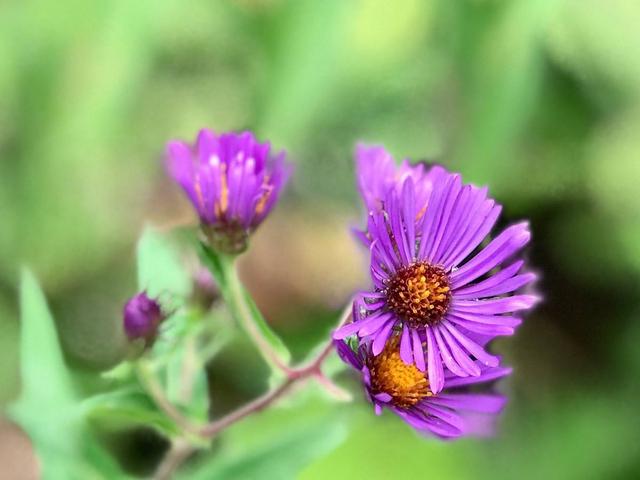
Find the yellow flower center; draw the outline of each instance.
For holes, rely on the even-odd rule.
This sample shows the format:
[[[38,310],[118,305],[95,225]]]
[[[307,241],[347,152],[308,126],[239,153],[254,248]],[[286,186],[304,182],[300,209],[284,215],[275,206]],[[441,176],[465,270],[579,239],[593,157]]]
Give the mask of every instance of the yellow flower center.
[[[389,341],[381,354],[370,358],[368,364],[371,376],[371,386],[374,393],[388,393],[392,398],[392,403],[401,408],[408,408],[414,405],[424,398],[433,395],[430,389],[428,380],[423,372],[413,365],[406,364],[400,357],[397,336]]]
[[[387,304],[392,311],[414,328],[438,323],[447,311],[451,297],[448,277],[442,267],[431,265],[425,262],[417,262],[401,269],[388,281],[386,290]]]

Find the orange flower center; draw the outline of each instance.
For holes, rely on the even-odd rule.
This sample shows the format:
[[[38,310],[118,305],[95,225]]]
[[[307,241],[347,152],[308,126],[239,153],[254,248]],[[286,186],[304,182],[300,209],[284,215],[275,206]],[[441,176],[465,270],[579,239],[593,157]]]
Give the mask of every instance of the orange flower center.
[[[406,364],[400,357],[397,337],[389,341],[381,354],[370,358],[368,365],[371,375],[371,388],[376,393],[388,393],[392,398],[392,403],[401,408],[408,408],[414,405],[424,398],[433,395],[430,389],[428,380],[423,372],[413,365]]]
[[[442,267],[431,265],[425,262],[417,262],[401,269],[388,281],[386,290],[387,304],[392,311],[414,328],[424,326],[437,324],[447,311],[451,297],[448,277]]]

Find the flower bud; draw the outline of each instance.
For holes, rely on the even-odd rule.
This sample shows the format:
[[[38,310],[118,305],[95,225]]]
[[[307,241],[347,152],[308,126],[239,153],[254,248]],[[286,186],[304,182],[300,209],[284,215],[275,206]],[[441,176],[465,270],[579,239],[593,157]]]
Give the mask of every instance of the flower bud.
[[[146,345],[150,345],[154,340],[160,323],[164,320],[165,316],[160,306],[156,300],[151,298],[143,291],[130,298],[125,305],[123,311],[123,322],[125,333],[130,340],[144,339]]]
[[[209,310],[215,302],[219,300],[221,293],[210,271],[200,265],[198,265],[192,275],[192,294],[190,300],[191,302],[204,310]]]
[[[193,145],[180,141],[170,141],[167,146],[167,168],[173,179],[180,185],[191,202],[199,217],[203,232],[210,246],[221,253],[234,254],[242,253],[247,247],[250,234],[258,227],[274,207],[290,173],[290,167],[285,161],[285,152],[273,153],[269,142],[259,143],[251,132],[217,134],[210,130],[202,129]]]

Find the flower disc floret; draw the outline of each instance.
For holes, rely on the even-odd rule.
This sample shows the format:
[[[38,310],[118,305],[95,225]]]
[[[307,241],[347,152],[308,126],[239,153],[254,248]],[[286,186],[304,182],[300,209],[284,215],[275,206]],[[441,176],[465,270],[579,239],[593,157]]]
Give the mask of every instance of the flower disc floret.
[[[400,269],[388,280],[386,292],[387,302],[390,309],[411,326],[415,328],[436,324],[442,319],[448,308],[451,296],[448,277],[442,267],[431,265],[425,262],[417,262]]]

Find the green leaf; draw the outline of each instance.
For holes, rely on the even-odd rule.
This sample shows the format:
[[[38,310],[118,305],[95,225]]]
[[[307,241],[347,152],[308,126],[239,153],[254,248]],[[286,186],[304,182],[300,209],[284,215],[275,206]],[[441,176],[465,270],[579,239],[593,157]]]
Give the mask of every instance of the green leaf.
[[[21,277],[20,298],[21,322],[20,350],[22,389],[20,397],[9,409],[10,416],[28,433],[41,464],[42,479],[112,479],[124,478],[116,464],[88,434],[84,428],[77,395],[73,388],[71,374],[64,361],[55,326],[44,296],[36,280],[29,271],[24,270]]]
[[[17,402],[10,407],[10,414],[28,433],[43,464],[43,473],[45,478],[61,478],[67,468],[69,460],[79,454],[78,418],[73,409],[75,396],[72,387],[71,378],[67,370],[58,341],[56,329],[44,297],[33,275],[26,270],[22,273],[20,293],[21,327],[20,348],[20,356],[22,383],[22,392]]]
[[[163,384],[168,400],[196,423],[204,422],[208,419],[209,407],[208,383],[205,368],[206,363],[218,353],[230,339],[230,331],[223,326],[215,312],[203,312],[198,309],[188,311],[182,310],[171,317],[162,327],[170,327],[163,331],[153,348],[153,366]]]
[[[292,400],[296,407],[292,409],[290,401],[287,407],[271,409],[247,419],[230,429],[222,439],[222,444],[220,448],[185,472],[178,478],[193,480],[206,480],[231,478],[241,480],[272,478],[295,478],[300,471],[315,459],[327,454],[343,441],[346,435],[346,429],[343,411],[317,398],[301,392],[304,401]]]
[[[169,293],[180,303],[190,295],[192,283],[191,279],[183,263],[179,249],[176,241],[148,226],[143,233],[138,243],[137,253],[138,257],[138,286],[140,290],[147,290],[150,296],[157,296]]]
[[[86,418],[106,429],[119,429],[139,425],[147,426],[156,430],[160,433],[169,437],[179,434],[180,430],[165,414],[158,409],[145,392],[134,386],[130,386],[122,389],[93,396],[83,401],[83,407],[86,413]]]
[[[42,395],[46,395],[49,404],[53,403],[57,406],[65,405],[71,403],[74,397],[71,379],[60,348],[55,323],[50,313],[44,296],[35,278],[30,272],[25,270],[22,274],[20,292],[21,332],[20,343],[20,358],[22,378],[22,388],[21,403],[32,401],[39,404],[42,400]]]
[[[178,407],[195,423],[202,423],[207,422],[209,407],[208,383],[203,361],[197,351],[196,338],[192,336],[184,339],[179,348],[172,352],[166,367],[166,388],[168,400],[174,405]]]
[[[233,257],[219,255],[205,245],[201,243],[201,256],[204,263],[209,269],[217,282],[227,305],[238,323],[255,343],[256,338],[267,343],[267,347],[284,363],[288,363],[291,358],[291,354],[279,336],[273,331],[264,318],[250,295],[244,287],[239,279]],[[274,361],[264,349],[257,345],[266,362],[275,370]]]

